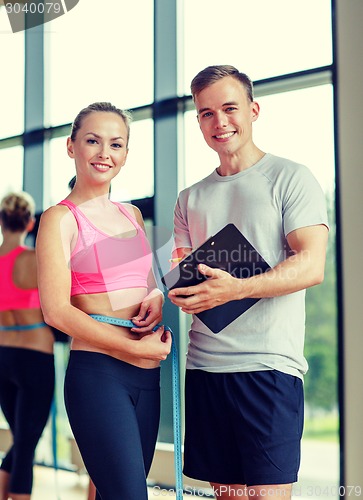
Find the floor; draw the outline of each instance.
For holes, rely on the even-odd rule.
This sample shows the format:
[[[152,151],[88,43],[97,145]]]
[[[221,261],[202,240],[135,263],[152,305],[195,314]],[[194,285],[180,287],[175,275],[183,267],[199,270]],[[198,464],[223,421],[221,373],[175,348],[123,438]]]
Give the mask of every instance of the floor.
[[[79,475],[73,472],[59,471],[56,474],[53,469],[45,467],[34,467],[34,485],[33,489],[32,500],[87,500],[88,480],[87,475],[83,474]],[[149,500],[160,498],[164,498],[171,500],[176,498],[175,492],[166,488],[162,488],[158,486],[149,487]],[[195,496],[188,493],[188,497],[192,498]],[[121,500],[123,499],[114,499]]]
[[[299,483],[295,484],[293,490],[293,496],[298,500],[341,500],[339,492],[338,480],[339,474],[339,448],[337,443],[303,440],[302,453],[302,460]],[[53,469],[44,467],[34,467],[34,484],[32,500],[87,500],[88,476],[84,474],[79,475],[73,472],[59,471],[55,473]],[[165,488],[155,486],[149,488],[149,500],[164,498],[171,500],[176,499],[175,492]],[[184,498],[202,498],[204,491],[197,489],[192,496],[193,489],[185,485],[187,490],[184,494]]]
[[[32,500],[87,500],[88,477],[85,474],[79,475],[73,472],[60,471],[56,472],[51,468],[35,466],[34,469],[34,478]]]

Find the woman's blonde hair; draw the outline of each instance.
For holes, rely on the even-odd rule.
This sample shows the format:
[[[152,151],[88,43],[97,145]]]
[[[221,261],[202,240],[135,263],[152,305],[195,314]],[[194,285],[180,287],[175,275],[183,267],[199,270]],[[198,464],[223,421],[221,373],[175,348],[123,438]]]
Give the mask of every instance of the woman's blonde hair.
[[[34,216],[35,212],[35,202],[31,195],[25,192],[11,192],[2,199],[0,206],[0,217],[3,228],[14,232],[23,231],[25,230],[28,224]]]
[[[78,131],[81,128],[84,118],[93,112],[108,112],[113,113],[121,117],[125,124],[127,129],[127,142],[126,146],[128,146],[130,133],[130,124],[132,120],[132,114],[127,110],[122,110],[118,108],[112,104],[108,102],[95,102],[80,111],[76,117],[72,124],[70,139],[74,142]]]

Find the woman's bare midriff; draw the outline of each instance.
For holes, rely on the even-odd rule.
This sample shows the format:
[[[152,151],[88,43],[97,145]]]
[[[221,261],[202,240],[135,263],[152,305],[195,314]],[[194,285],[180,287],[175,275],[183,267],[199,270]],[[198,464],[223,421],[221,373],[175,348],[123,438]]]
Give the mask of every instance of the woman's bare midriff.
[[[71,299],[72,305],[88,314],[95,314],[124,319],[130,319],[138,314],[141,302],[147,294],[147,290],[143,288],[133,288],[103,293],[75,295]],[[160,363],[152,360],[133,356],[111,350],[99,349],[84,341],[73,338],[71,345],[71,350],[79,350],[102,353],[136,366],[149,369],[158,367]],[[129,328],[114,326],[118,334],[130,339],[137,341],[144,335],[131,332]]]
[[[0,331],[0,346],[7,347],[11,347],[29,349],[51,354],[53,351],[54,337],[51,329],[49,325],[29,330],[15,330]],[[5,311],[0,311],[0,325],[3,326],[10,327],[14,325],[29,325],[44,322],[43,316],[40,309],[19,309],[21,310]]]

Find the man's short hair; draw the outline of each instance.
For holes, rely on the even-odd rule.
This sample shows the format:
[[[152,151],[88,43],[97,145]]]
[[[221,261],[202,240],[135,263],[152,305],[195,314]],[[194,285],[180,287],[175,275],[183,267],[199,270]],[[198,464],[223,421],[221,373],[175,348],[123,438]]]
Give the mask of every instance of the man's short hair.
[[[207,67],[198,73],[193,79],[191,83],[191,92],[194,100],[199,93],[207,87],[215,83],[224,77],[231,76],[240,82],[245,88],[249,100],[252,102],[254,98],[253,91],[253,84],[250,78],[244,73],[238,71],[234,66],[228,65],[214,65]]]

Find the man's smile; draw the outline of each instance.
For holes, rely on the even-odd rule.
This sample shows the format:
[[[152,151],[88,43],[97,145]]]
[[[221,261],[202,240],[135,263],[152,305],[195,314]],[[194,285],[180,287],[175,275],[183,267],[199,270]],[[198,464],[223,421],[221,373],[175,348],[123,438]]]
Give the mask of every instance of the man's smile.
[[[230,132],[226,132],[222,134],[212,136],[215,138],[218,139],[227,139],[233,136],[236,132],[234,131]]]

